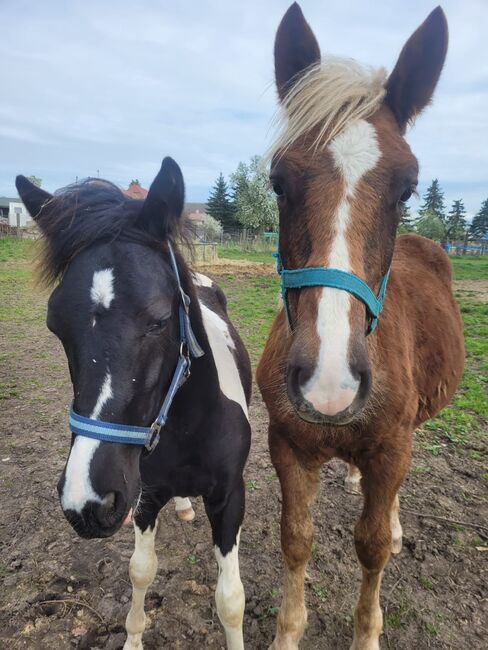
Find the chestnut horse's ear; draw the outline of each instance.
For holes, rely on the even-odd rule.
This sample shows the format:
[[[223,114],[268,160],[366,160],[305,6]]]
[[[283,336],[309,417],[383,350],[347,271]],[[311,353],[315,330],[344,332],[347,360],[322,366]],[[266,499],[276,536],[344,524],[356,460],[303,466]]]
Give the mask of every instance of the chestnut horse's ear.
[[[160,170],[152,183],[137,222],[138,226],[156,238],[163,240],[174,233],[182,214],[184,205],[184,182],[181,170],[177,163],[171,157],[165,157]]]
[[[306,21],[299,5],[295,2],[290,7],[285,14],[278,28],[275,40],[274,52],[275,66],[275,79],[280,100],[283,100],[296,78],[309,67],[320,60],[321,55],[318,43],[310,27]]]
[[[32,218],[37,222],[38,222],[42,230],[42,208],[52,199],[52,195],[39,187],[22,175],[17,175],[15,182],[18,193]]]
[[[442,9],[439,5],[411,36],[404,46],[394,69],[387,81],[386,88],[387,92],[385,102],[393,112],[402,131],[404,131],[408,122],[414,119],[430,102],[441,72],[446,56],[448,41],[448,31],[447,20]]]

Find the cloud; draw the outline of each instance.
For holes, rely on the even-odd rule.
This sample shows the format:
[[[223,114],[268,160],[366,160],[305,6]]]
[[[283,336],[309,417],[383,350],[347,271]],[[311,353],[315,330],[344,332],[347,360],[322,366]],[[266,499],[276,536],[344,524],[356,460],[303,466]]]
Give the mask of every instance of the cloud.
[[[231,174],[239,161],[264,151],[269,143],[269,126],[276,107],[273,80],[273,41],[277,25],[290,2],[273,0],[264,4],[256,0],[244,3],[143,1],[113,0],[102,3],[93,0],[40,3],[29,0],[8,0],[0,3],[0,22],[13,28],[3,30],[0,47],[2,102],[0,110],[0,194],[14,194],[13,179],[17,173],[37,174],[49,191],[96,172],[124,186],[135,176],[147,186],[154,176],[164,155],[172,155],[183,167],[189,200],[205,200],[218,173]],[[488,24],[488,4],[483,0],[442,3],[450,20],[450,55],[433,105],[407,137],[420,161],[423,185],[438,176],[449,200],[464,196],[469,211],[474,213],[488,193],[486,173],[488,166],[488,126],[486,112],[488,93],[488,50],[482,25]],[[404,41],[434,6],[426,0],[413,0],[406,11],[403,0],[330,0],[302,0],[302,7],[325,52],[354,57],[364,62],[392,68]]]

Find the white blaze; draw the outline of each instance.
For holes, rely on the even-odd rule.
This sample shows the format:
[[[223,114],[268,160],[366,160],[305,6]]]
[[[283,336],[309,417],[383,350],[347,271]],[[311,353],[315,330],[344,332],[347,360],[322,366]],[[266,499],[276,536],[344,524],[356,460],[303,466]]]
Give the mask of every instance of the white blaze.
[[[354,298],[345,291],[326,287],[321,290],[321,295],[318,307],[317,329],[320,342],[319,358],[313,375],[303,388],[304,397],[311,403],[316,410],[327,415],[335,415],[349,406],[352,402],[359,387],[359,381],[352,376],[349,365],[348,352],[350,333],[349,315],[351,302]],[[357,186],[362,177],[376,166],[381,156],[374,127],[366,120],[360,120],[352,124],[332,140],[328,148],[332,154],[335,164],[342,174],[345,186],[343,197],[339,204],[335,220],[335,232],[327,267],[351,272],[351,263],[346,235],[350,218],[350,206]]]
[[[76,436],[71,450],[66,469],[65,480],[61,500],[63,510],[74,510],[80,514],[87,501],[101,502],[101,497],[94,492],[90,480],[89,472],[92,459],[96,450],[100,446],[100,441],[82,436]],[[110,373],[107,373],[96,403],[90,417],[97,419],[108,400],[113,397]]]
[[[104,308],[108,309],[114,297],[114,291],[113,287],[114,279],[113,270],[109,268],[104,270],[96,271],[93,276],[92,285],[90,292],[91,299],[96,306],[101,304]]]

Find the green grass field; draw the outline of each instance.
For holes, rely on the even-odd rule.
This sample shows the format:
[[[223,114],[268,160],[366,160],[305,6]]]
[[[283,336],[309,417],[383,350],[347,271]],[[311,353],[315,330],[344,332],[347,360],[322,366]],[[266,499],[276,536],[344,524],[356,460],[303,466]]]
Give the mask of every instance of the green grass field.
[[[488,305],[471,286],[467,290],[462,286],[456,286],[456,295],[460,303],[464,321],[467,358],[466,368],[460,389],[450,405],[438,417],[424,425],[422,435],[426,435],[426,442],[435,452],[435,446],[445,441],[463,444],[486,435],[488,417]],[[226,274],[218,279],[227,296],[229,312],[243,337],[255,366],[261,353],[278,304],[279,285],[277,276],[271,274],[264,275],[240,274]],[[17,321],[25,325],[44,327],[45,311],[45,299],[39,300],[28,261],[35,252],[32,241],[5,238],[0,240],[0,321]],[[471,258],[453,257],[455,280],[473,280],[488,286],[488,258]],[[226,248],[227,258],[274,264],[273,257],[264,253],[244,252]],[[22,341],[22,328],[19,328],[18,341],[12,341],[16,345]],[[8,397],[9,389],[4,386],[3,397]]]

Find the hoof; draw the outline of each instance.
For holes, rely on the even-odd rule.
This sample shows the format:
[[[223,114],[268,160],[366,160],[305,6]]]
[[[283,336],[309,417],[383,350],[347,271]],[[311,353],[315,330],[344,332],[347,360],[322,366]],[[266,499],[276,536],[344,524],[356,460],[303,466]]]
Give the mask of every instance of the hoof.
[[[176,512],[177,516],[180,521],[188,522],[192,521],[195,517],[195,512],[192,507],[181,510],[177,510]]]
[[[142,639],[142,634],[132,634],[128,636],[126,641],[123,647],[123,650],[143,650]]]
[[[346,478],[344,481],[344,487],[345,491],[349,494],[357,495],[361,495],[362,493],[361,489],[360,480],[353,480]]]
[[[397,538],[399,539],[393,539],[392,541],[391,548],[391,552],[394,554],[398,554],[401,552],[402,548],[402,537]]]

